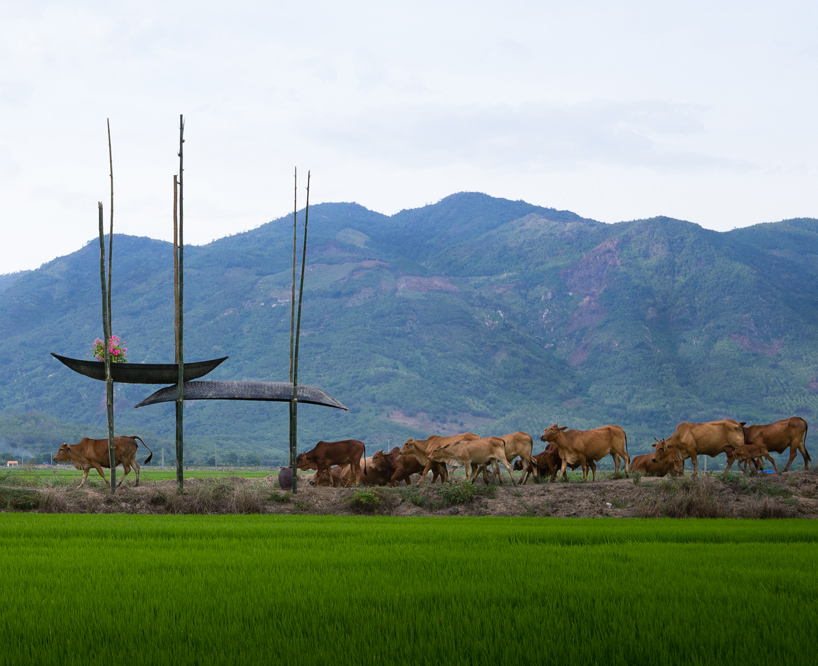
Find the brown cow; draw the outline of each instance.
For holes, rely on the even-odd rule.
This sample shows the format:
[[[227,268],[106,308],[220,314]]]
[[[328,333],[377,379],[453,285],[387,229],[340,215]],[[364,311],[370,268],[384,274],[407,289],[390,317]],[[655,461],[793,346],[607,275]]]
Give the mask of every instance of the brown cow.
[[[391,486],[395,486],[404,481],[407,485],[411,485],[411,475],[422,471],[424,464],[417,461],[414,456],[401,456],[399,447],[395,447],[387,454],[382,451],[377,452],[372,456],[371,469],[375,469],[385,475],[389,474],[389,482]]]
[[[744,444],[743,424],[733,420],[726,419],[721,421],[702,423],[680,423],[672,435],[666,439],[658,440],[654,445],[655,451],[652,461],[660,463],[670,460],[676,460],[683,463],[685,459],[690,458],[693,465],[693,475],[697,476],[697,461],[698,455],[706,455],[713,457]]]
[[[428,456],[432,450],[441,446],[459,441],[463,439],[479,439],[479,435],[468,432],[446,437],[433,435],[424,440],[407,439],[400,451],[400,456],[410,456],[416,459],[423,467],[418,485],[422,482],[428,472],[433,471],[432,484],[439,475],[442,482],[448,482],[448,471],[444,463],[430,460]]]
[[[787,419],[764,425],[753,425],[744,427],[744,439],[746,444],[751,445],[763,444],[769,452],[774,452],[782,454],[789,448],[789,459],[783,471],[786,473],[800,450],[804,461],[804,467],[806,471],[811,459],[806,448],[806,438],[809,424],[801,417],[792,417]]]
[[[86,481],[91,467],[96,470],[110,488],[110,483],[103,473],[102,468],[110,468],[109,439],[94,439],[84,438],[77,444],[70,445],[62,443],[52,461],[71,463],[77,469],[83,470],[83,479],[78,488],[82,488]],[[122,465],[124,470],[122,478],[117,485],[121,486],[124,479],[130,472],[131,468],[135,469],[136,479],[135,486],[139,486],[140,466],[136,460],[138,446],[137,439],[151,452],[142,464],[148,464],[152,458],[152,451],[139,436],[115,436],[114,441],[114,447],[115,465]]]
[[[428,454],[429,460],[446,463],[456,461],[465,465],[467,474],[473,482],[480,470],[481,465],[492,465],[496,478],[500,478],[499,463],[507,469],[513,486],[515,484],[512,469],[505,456],[505,443],[502,438],[492,437],[474,439],[463,439],[436,447]]]
[[[668,460],[661,463],[652,461],[655,454],[641,454],[633,457],[630,466],[630,472],[640,472],[647,476],[652,476],[663,477],[669,473],[672,476],[681,476],[684,472],[684,462],[676,460]]]
[[[734,458],[745,464],[743,470],[745,474],[750,471],[752,475],[757,474],[759,470],[763,468],[763,458],[767,458],[771,462],[776,473],[779,473],[775,461],[770,455],[766,447],[762,442],[757,444],[744,444],[736,448],[733,452]],[[749,467],[752,461],[753,468]]]
[[[583,474],[583,481],[587,480],[587,472],[589,465],[589,461],[595,462],[608,455],[612,455],[615,463],[614,479],[618,477],[619,465],[619,456],[625,459],[625,475],[629,474],[630,457],[627,450],[627,435],[621,427],[614,425],[608,425],[598,428],[583,431],[577,430],[571,430],[554,424],[545,430],[540,440],[544,442],[554,442],[557,446],[561,461],[560,476],[564,477],[566,467],[578,463],[582,464]],[[595,481],[595,466],[592,467],[593,480]]]
[[[362,441],[351,439],[332,442],[319,441],[311,451],[299,453],[296,459],[297,469],[303,470],[316,469],[318,478],[333,465],[348,465],[351,471],[348,483],[358,484],[361,470],[360,464],[361,458],[365,456],[365,447]],[[362,471],[367,475],[367,468]]]
[[[541,478],[550,475],[550,481],[554,482],[557,474],[561,468],[562,459],[560,458],[558,448],[555,443],[549,442],[544,451],[531,457],[537,476]],[[523,464],[521,460],[517,460],[514,464],[514,469],[517,470],[523,469]],[[576,470],[582,464],[578,461],[567,466],[572,470]],[[588,464],[592,471],[596,469],[595,461],[589,460]],[[567,481],[567,475],[562,479]]]

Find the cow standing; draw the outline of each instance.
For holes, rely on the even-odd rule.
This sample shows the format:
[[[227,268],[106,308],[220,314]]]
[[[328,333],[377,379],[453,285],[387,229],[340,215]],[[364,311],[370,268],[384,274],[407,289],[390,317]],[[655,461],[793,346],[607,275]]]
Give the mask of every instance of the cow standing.
[[[77,444],[69,445],[65,442],[61,445],[53,459],[54,462],[72,463],[75,468],[83,470],[83,478],[78,488],[82,488],[87,480],[90,469],[94,467],[110,488],[110,483],[101,468],[110,468],[109,439],[83,439]],[[115,436],[113,440],[115,465],[123,465],[124,473],[117,486],[121,486],[124,479],[130,472],[132,467],[135,471],[136,479],[134,486],[139,486],[140,466],[136,460],[138,446],[137,439],[151,452],[142,464],[148,464],[152,458],[152,452],[142,439],[137,436]]]
[[[672,435],[666,439],[658,440],[654,445],[655,451],[652,461],[656,463],[661,463],[672,460],[683,462],[689,457],[693,463],[693,475],[697,476],[697,464],[699,455],[706,455],[713,457],[736,449],[744,443],[744,437],[743,424],[733,420],[726,419],[721,421],[702,423],[680,423]]]
[[[787,419],[764,425],[753,425],[744,427],[744,440],[747,445],[763,445],[768,452],[774,452],[782,454],[789,448],[789,459],[783,471],[787,472],[800,450],[803,458],[805,471],[809,469],[808,465],[811,459],[806,448],[806,438],[808,430],[808,423],[801,417],[792,417]]]
[[[400,451],[400,456],[410,456],[423,465],[418,486],[429,471],[433,471],[432,484],[439,475],[442,483],[448,482],[448,471],[445,463],[431,460],[428,455],[437,448],[465,439],[469,440],[480,439],[479,435],[469,432],[445,437],[433,435],[424,440],[407,439]]]
[[[319,441],[312,450],[298,454],[296,461],[297,468],[302,470],[315,469],[319,480],[328,469],[334,465],[349,466],[350,473],[347,483],[358,484],[361,471],[366,475],[367,471],[366,466],[362,471],[360,464],[361,458],[365,456],[365,445],[359,440],[350,439],[332,442]]]
[[[440,462],[459,462],[465,465],[467,474],[473,482],[480,470],[480,466],[492,465],[496,478],[500,479],[499,463],[507,469],[513,486],[515,484],[512,469],[505,456],[505,443],[502,438],[492,437],[474,439],[464,439],[437,447],[429,453],[429,460]],[[421,484],[422,479],[417,484]]]
[[[627,450],[627,435],[621,427],[614,425],[608,425],[598,428],[583,431],[579,430],[571,430],[554,424],[545,430],[540,441],[556,443],[561,461],[560,476],[564,478],[566,468],[570,465],[581,464],[583,471],[583,481],[587,480],[587,474],[589,463],[594,463],[608,455],[612,455],[615,465],[614,479],[618,477],[619,465],[619,456],[625,460],[625,475],[629,474],[630,457]],[[592,468],[592,477],[595,482],[595,464]]]

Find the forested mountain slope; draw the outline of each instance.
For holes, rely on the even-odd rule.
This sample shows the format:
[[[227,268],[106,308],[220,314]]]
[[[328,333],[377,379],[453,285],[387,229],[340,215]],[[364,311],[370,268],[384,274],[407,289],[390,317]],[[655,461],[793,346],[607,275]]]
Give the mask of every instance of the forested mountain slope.
[[[818,407],[818,220],[793,220],[719,233],[683,221],[661,218],[608,225],[560,211],[463,192],[430,206],[385,217],[355,204],[324,204],[311,208],[299,380],[322,388],[351,408],[348,413],[302,404],[299,413],[300,442],[304,449],[319,439],[361,438],[370,452],[410,436],[469,430],[488,435],[524,430],[535,436],[554,421],[577,429],[617,422],[628,431],[632,451],[644,450],[655,437],[668,436],[678,422],[729,418],[762,423],[798,413],[809,420]],[[51,451],[56,443],[105,434],[104,385],[74,374],[51,357],[49,351],[83,359],[101,330],[98,242],[92,241],[84,248],[13,280],[0,281],[0,438],[38,454]],[[293,216],[285,216],[258,229],[185,250],[186,361],[230,355],[208,379],[287,381]],[[113,331],[125,340],[131,362],[170,362],[173,354],[172,253],[168,243],[138,237],[114,236]],[[287,439],[287,410],[284,404],[233,402],[189,402],[184,413],[189,462],[206,462],[217,447],[220,460],[277,461]],[[172,404],[132,409],[153,387],[118,384],[116,391],[116,430],[169,444],[175,428]]]

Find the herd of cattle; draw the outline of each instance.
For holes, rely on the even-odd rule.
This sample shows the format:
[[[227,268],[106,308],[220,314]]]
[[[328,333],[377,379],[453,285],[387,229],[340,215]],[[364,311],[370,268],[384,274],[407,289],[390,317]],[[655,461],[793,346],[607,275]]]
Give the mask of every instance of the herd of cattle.
[[[467,478],[474,481],[482,471],[484,482],[489,482],[488,467],[492,468],[492,478],[501,482],[501,464],[515,485],[512,468],[523,471],[522,484],[532,477],[565,478],[567,469],[582,467],[584,482],[589,468],[595,481],[597,462],[610,454],[615,464],[614,478],[618,478],[620,461],[624,461],[624,471],[659,476],[684,474],[684,460],[691,459],[695,476],[699,454],[713,457],[726,453],[728,463],[725,472],[736,462],[745,472],[758,473],[765,458],[779,471],[770,452],[783,453],[789,450],[789,459],[783,471],[787,471],[800,451],[807,470],[811,459],[806,448],[807,422],[799,417],[792,417],[771,424],[747,426],[732,419],[705,423],[680,423],[670,437],[655,442],[653,453],[629,457],[627,435],[620,426],[609,425],[589,430],[570,430],[555,424],[545,429],[540,439],[548,445],[543,452],[533,455],[533,438],[522,431],[498,437],[480,437],[473,433],[463,433],[446,437],[434,435],[422,440],[410,439],[387,453],[381,450],[367,459],[364,443],[354,439],[332,442],[321,441],[310,451],[299,454],[296,461],[298,470],[316,470],[312,484],[330,486],[411,484],[413,475],[420,474],[417,486],[432,471],[432,481],[448,482],[449,470],[464,465]],[[110,485],[101,469],[110,467],[108,440],[83,438],[78,444],[62,444],[53,460],[72,464],[83,472],[82,488],[92,467]],[[136,457],[138,440],[151,452],[143,464],[150,462],[153,453],[139,437],[116,436],[114,440],[115,464],[123,466],[125,478],[134,468],[138,486],[140,470]]]
[[[570,430],[555,424],[545,429],[540,439],[547,444],[545,450],[535,456],[531,436],[521,431],[498,437],[480,437],[473,433],[463,433],[446,437],[434,435],[422,440],[411,439],[387,452],[379,450],[370,458],[366,457],[364,443],[353,439],[331,442],[321,441],[310,451],[299,454],[296,461],[298,470],[316,470],[310,484],[328,486],[411,484],[413,475],[420,474],[417,486],[432,472],[432,483],[440,477],[441,483],[448,481],[449,469],[464,466],[467,478],[473,482],[482,471],[484,481],[489,482],[488,468],[492,467],[492,478],[502,483],[500,466],[504,467],[514,485],[512,469],[523,470],[522,485],[531,477],[565,478],[567,469],[582,467],[584,482],[590,469],[595,480],[597,462],[609,455],[613,458],[616,478],[623,460],[625,474],[636,472],[651,476],[680,475],[684,474],[684,461],[690,457],[696,476],[698,455],[714,457],[724,453],[728,463],[725,471],[729,471],[735,461],[744,472],[756,473],[762,468],[765,457],[779,471],[771,452],[784,453],[789,449],[789,459],[783,471],[787,472],[800,450],[806,470],[811,459],[806,448],[807,422],[798,416],[764,425],[749,425],[729,419],[705,423],[680,423],[672,435],[653,444],[654,452],[629,458],[627,434],[620,426],[609,425],[589,430]]]

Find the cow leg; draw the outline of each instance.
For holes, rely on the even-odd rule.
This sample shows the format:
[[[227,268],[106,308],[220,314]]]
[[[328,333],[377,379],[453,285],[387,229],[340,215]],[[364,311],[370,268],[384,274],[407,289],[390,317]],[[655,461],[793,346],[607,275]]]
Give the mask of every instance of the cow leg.
[[[698,474],[697,461],[698,457],[699,456],[695,455],[690,458],[692,462],[693,469],[693,473],[692,476],[696,477]]]
[[[139,464],[134,459],[133,465],[135,472],[136,478],[135,487],[139,485],[140,473],[141,468]]]
[[[508,472],[511,479],[512,486],[517,485],[513,476],[511,464],[505,460],[500,460],[499,462],[504,465]],[[496,459],[493,464],[496,468],[498,477],[500,476],[499,467]]]
[[[612,452],[611,455],[614,461],[615,467],[615,472],[613,476],[613,479],[617,479],[618,477],[620,461],[620,457],[619,456],[616,452]]]
[[[105,476],[101,466],[97,463],[93,463],[93,465],[96,470],[105,482],[108,487],[110,487],[110,483],[106,477]]]
[[[117,484],[117,487],[121,487],[124,481],[124,478],[130,473],[131,469],[131,468],[127,463],[123,461],[122,466],[123,464],[123,469],[124,473],[121,478]]]
[[[561,479],[565,479],[565,473],[567,465],[567,464],[566,460],[562,460],[560,470],[557,476]]]
[[[783,471],[787,472],[795,459],[797,455],[797,447],[790,447],[790,454],[789,459]],[[805,460],[805,470],[806,468],[806,458]]]
[[[78,489],[83,487],[87,480],[88,475],[90,468],[86,467],[83,471],[83,478],[79,486],[78,485]]]

